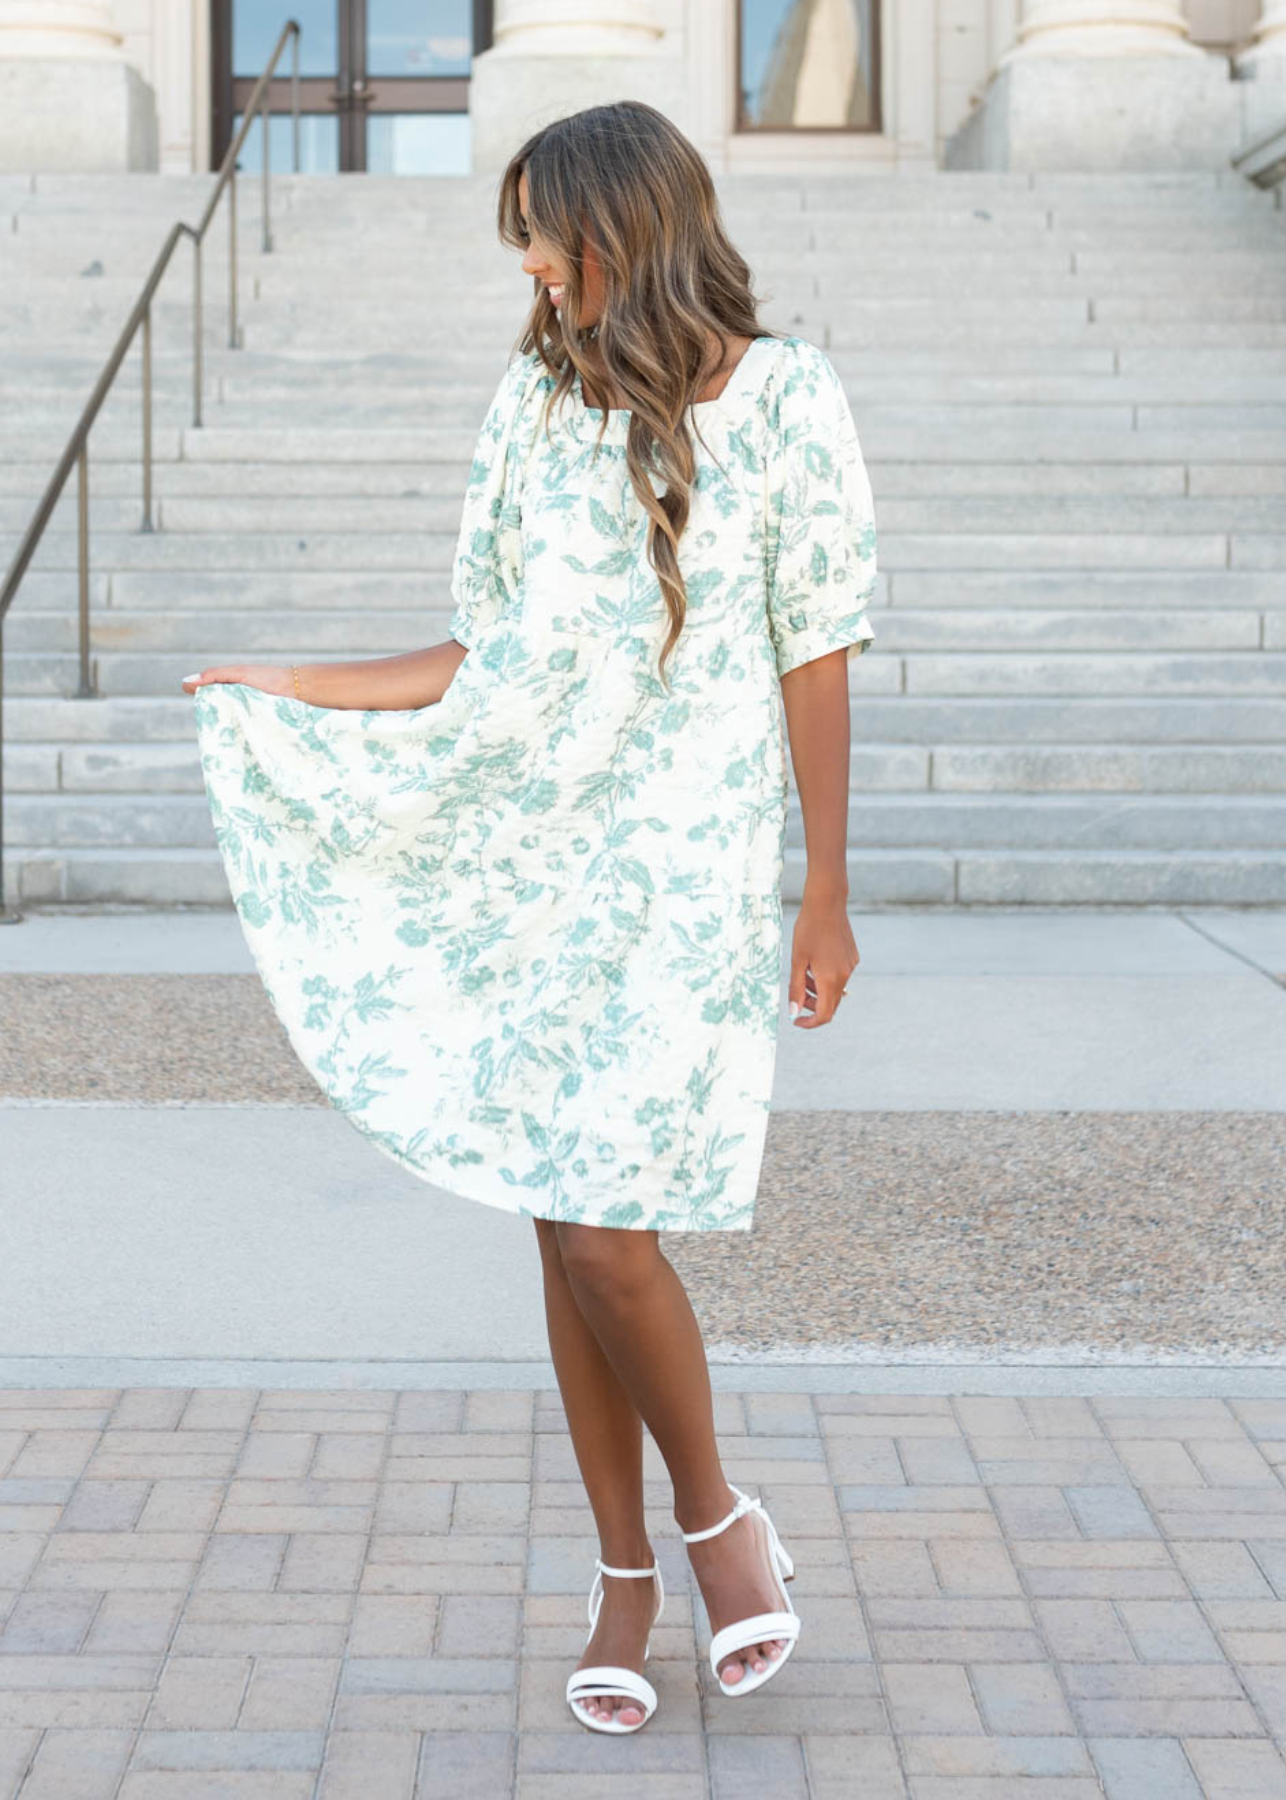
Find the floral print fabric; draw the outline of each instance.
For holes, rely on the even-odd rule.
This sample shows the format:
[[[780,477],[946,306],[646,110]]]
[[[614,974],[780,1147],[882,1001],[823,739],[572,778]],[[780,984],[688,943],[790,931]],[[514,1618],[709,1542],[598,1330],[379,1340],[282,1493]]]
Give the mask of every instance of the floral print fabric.
[[[295,1050],[337,1109],[395,1161],[445,1190],[528,1216],[641,1230],[749,1230],[765,1139],[779,1017],[787,769],[779,677],[834,648],[858,655],[874,636],[865,613],[877,571],[872,494],[840,378],[821,349],[793,336],[754,340],[719,397],[692,409],[698,481],[679,549],[688,613],[662,677],[656,668],[669,617],[646,551],[648,517],[625,474],[627,412],[586,409],[579,381],[544,423],[552,381],[535,352],[511,358],[478,434],[452,570],[450,635],[469,648],[441,702],[405,712],[324,709],[239,684],[209,684],[195,693],[200,754],[217,841],[255,965]]]

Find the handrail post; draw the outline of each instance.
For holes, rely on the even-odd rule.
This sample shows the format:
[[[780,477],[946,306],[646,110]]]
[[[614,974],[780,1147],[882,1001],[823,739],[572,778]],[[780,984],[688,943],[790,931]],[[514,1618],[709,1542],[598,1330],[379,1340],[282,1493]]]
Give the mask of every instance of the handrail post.
[[[152,430],[153,420],[151,311],[150,304],[143,316],[141,326],[142,380],[142,411],[143,515],[141,527],[142,532],[153,532],[152,505]]]
[[[3,762],[3,699],[4,683],[3,660],[3,635],[4,613],[0,610],[0,924],[15,924],[22,921],[23,915],[17,907],[9,908],[5,898],[4,849],[4,797]]]
[[[90,678],[89,630],[89,478],[88,439],[81,443],[78,459],[78,584],[80,684],[73,697],[80,698],[98,697]]]
[[[236,198],[237,193],[236,166],[234,162],[228,184],[229,218],[229,347],[234,349],[238,347],[237,296],[237,256],[236,251],[237,229]]]
[[[202,286],[202,240],[200,234],[193,234],[194,261],[193,272],[194,294],[193,320],[194,324],[193,361],[194,398],[193,425],[199,428],[202,424],[203,378],[203,309]]]
[[[262,209],[263,213],[262,228],[262,252],[267,253],[273,249],[270,227],[270,157],[269,128],[272,115],[268,101],[268,90],[266,87],[260,109],[262,140]]]

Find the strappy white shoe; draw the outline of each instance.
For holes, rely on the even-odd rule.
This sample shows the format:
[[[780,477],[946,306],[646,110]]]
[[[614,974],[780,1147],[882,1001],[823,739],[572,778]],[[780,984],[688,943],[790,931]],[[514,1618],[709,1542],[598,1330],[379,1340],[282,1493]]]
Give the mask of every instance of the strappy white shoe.
[[[783,1583],[794,1576],[793,1561],[781,1543],[771,1518],[758,1497],[752,1498],[729,1482],[730,1491],[737,1496],[736,1504],[724,1519],[710,1528],[681,1534],[685,1542],[691,1543],[717,1536],[747,1512],[757,1512],[763,1519],[767,1530],[772,1571],[787,1610],[758,1613],[729,1624],[714,1634],[710,1648],[710,1663],[722,1693],[731,1697],[747,1693],[769,1680],[786,1663],[803,1626]],[[747,1670],[735,1684],[724,1683],[718,1665],[730,1654],[770,1640],[785,1640],[782,1652],[761,1671]]]
[[[623,1666],[591,1665],[572,1672],[566,1684],[566,1699],[572,1713],[585,1727],[605,1733],[623,1734],[639,1730],[650,1718],[659,1703],[655,1688],[639,1673]],[[623,1577],[654,1577],[657,1585],[657,1602],[652,1623],[654,1627],[664,1604],[664,1589],[659,1562],[646,1569],[613,1568],[596,1558],[596,1570],[588,1601],[589,1632],[586,1643],[593,1635],[603,1598],[602,1574]],[[643,1708],[643,1718],[634,1724],[596,1718],[575,1703],[581,1698],[626,1694]],[[643,1657],[646,1662],[651,1650],[650,1630]]]

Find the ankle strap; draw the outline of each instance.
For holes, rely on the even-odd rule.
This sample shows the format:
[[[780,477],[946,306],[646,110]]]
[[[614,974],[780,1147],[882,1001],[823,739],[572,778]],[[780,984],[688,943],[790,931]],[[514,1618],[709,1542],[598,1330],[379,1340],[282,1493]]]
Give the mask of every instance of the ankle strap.
[[[596,1557],[596,1566],[598,1570],[609,1575],[621,1577],[651,1577],[657,1573],[657,1565],[644,1569],[618,1568],[606,1564]]]
[[[718,1523],[711,1527],[691,1532],[684,1531],[680,1534],[685,1542],[695,1542],[707,1539],[725,1530],[737,1519],[750,1510],[762,1510],[761,1502],[757,1497],[753,1498],[737,1489],[731,1489],[738,1496],[734,1508]]]

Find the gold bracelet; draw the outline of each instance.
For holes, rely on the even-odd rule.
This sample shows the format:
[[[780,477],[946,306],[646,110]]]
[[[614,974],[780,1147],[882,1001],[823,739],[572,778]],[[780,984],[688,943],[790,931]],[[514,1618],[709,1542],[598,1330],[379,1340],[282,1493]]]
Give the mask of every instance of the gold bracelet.
[[[299,682],[298,668],[295,664],[291,666],[296,698],[302,699]]]

